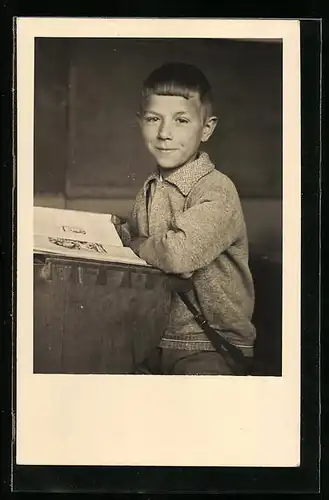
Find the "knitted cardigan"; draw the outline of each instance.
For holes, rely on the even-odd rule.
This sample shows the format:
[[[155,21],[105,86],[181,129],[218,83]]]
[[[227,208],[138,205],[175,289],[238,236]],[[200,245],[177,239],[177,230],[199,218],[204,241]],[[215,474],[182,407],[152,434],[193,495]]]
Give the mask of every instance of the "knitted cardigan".
[[[192,278],[196,295],[191,294],[191,300],[197,308],[201,308],[210,325],[219,330],[230,341],[241,348],[247,356],[252,354],[256,332],[251,320],[254,306],[254,290],[252,277],[248,265],[248,245],[246,227],[238,193],[233,183],[226,175],[216,170],[207,153],[203,152],[198,155],[197,159],[184,165],[160,181],[157,172],[149,176],[136,198],[129,223],[131,237],[145,237],[139,248],[138,255],[151,265],[169,273]],[[169,348],[192,350],[215,350],[212,346],[186,306],[174,292],[172,299],[168,324],[160,345]],[[150,189],[153,195],[150,200]]]

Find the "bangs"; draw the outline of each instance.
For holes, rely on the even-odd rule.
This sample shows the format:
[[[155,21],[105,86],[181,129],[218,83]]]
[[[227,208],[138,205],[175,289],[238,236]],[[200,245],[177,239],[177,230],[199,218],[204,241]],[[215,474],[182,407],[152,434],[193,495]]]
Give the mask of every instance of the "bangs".
[[[178,82],[173,81],[169,82],[159,82],[154,85],[144,87],[142,93],[143,98],[146,99],[153,94],[165,96],[175,96],[182,97],[186,99],[190,99],[192,97],[197,93],[199,94],[201,101],[202,99],[200,90],[198,87],[192,88],[188,88],[184,85]]]
[[[186,99],[190,99],[196,96],[194,95],[199,95],[201,103],[203,107],[206,116],[211,116],[213,111],[212,106],[212,99],[210,90],[206,94],[202,94],[200,89],[196,86],[187,88],[186,86],[176,82],[163,82],[155,85],[149,86],[145,86],[142,90],[142,96],[141,109],[142,111],[148,98],[153,95],[166,96],[174,96],[181,97]]]

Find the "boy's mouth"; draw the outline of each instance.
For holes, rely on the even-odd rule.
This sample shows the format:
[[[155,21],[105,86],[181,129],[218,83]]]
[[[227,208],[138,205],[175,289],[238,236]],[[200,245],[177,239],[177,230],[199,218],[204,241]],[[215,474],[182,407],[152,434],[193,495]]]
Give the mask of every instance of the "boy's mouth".
[[[177,149],[161,148],[157,147],[156,149],[162,153],[168,153],[172,152],[177,151]]]

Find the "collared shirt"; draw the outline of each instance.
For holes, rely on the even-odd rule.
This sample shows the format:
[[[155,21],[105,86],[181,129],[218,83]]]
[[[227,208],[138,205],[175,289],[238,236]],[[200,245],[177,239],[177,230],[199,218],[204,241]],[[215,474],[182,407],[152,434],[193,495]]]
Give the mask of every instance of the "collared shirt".
[[[255,338],[255,330],[251,320],[254,304],[254,294],[253,283],[248,264],[248,248],[246,228],[238,194],[233,182],[226,176],[215,168],[208,155],[203,152],[197,158],[171,173],[160,181],[158,172],[149,176],[136,198],[130,222],[133,234],[146,237],[139,250],[140,257],[152,265],[168,273],[192,277],[197,297],[190,297],[196,308],[201,308],[209,323],[220,331],[232,342],[250,352]],[[161,343],[163,347],[213,350],[212,346],[179,297],[173,294],[169,321]]]

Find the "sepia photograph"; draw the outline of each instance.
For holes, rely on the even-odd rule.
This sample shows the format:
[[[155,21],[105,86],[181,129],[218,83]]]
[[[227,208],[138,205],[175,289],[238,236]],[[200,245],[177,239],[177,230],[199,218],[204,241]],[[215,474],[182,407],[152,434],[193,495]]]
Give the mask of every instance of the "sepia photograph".
[[[53,268],[52,279],[46,283],[35,280],[34,337],[34,368],[36,373],[145,373],[169,375],[230,375],[239,374],[240,358],[251,375],[281,376],[282,340],[281,314],[282,246],[282,40],[71,38],[35,38],[34,120],[34,205],[65,210],[85,211],[115,215],[119,229],[122,224],[131,238],[126,245],[153,267],[161,271],[152,291],[127,287],[125,278],[120,286],[111,286],[111,269],[107,283],[63,282],[58,276],[63,265],[48,257],[47,264]],[[173,288],[165,293],[162,286],[174,276],[183,280],[182,287],[191,286],[188,299],[214,331],[215,345]],[[82,243],[61,238],[50,242],[67,248],[82,249]],[[226,348],[225,340],[243,354],[237,360]],[[85,250],[103,252],[100,240]],[[99,318],[99,298],[109,305]],[[136,342],[145,359],[136,357]],[[149,272],[128,268],[121,273]],[[89,269],[86,262],[80,268]],[[96,315],[98,327],[94,328]]]
[[[300,154],[299,150],[298,21],[229,21],[158,20],[117,20],[21,19],[18,23],[18,186],[18,218],[26,214],[26,224],[18,223],[19,242],[27,238],[20,266],[29,293],[23,293],[23,278],[18,290],[25,323],[18,331],[17,377],[21,412],[29,380],[39,395],[51,388],[52,398],[43,420],[45,440],[32,450],[23,437],[18,448],[21,463],[104,465],[222,465],[298,463],[298,451],[299,360],[298,265]],[[154,432],[145,434],[157,420],[172,431],[193,407],[192,427],[205,407],[214,419],[216,402],[222,406],[220,419],[228,423],[227,436],[236,436],[235,449],[241,448],[240,438],[250,442],[259,430],[259,444],[252,449],[246,444],[242,453],[208,451],[223,439],[223,430],[207,431],[206,446],[186,454],[188,448],[166,447],[164,435],[154,451]],[[101,449],[91,437],[86,438],[94,452],[79,454],[78,429],[69,434],[72,416],[92,412],[95,407],[103,408],[101,419],[104,423],[115,400],[115,422],[130,421],[136,410],[139,416],[121,446]],[[280,414],[276,431],[281,437],[289,435],[294,443],[281,457],[268,430],[268,415]],[[57,414],[64,423],[68,407],[70,424],[50,433]],[[20,430],[22,437],[35,410],[30,409]],[[240,425],[237,418],[248,406],[246,420]],[[105,431],[109,440],[117,427],[111,424]],[[58,447],[45,446],[57,438]],[[170,409],[176,414],[173,421],[167,416]],[[137,422],[142,422],[143,431],[136,431]],[[263,449],[264,435],[271,444]],[[149,444],[141,452],[141,439]],[[87,435],[81,421],[77,427]],[[24,81],[24,68],[30,75]]]

